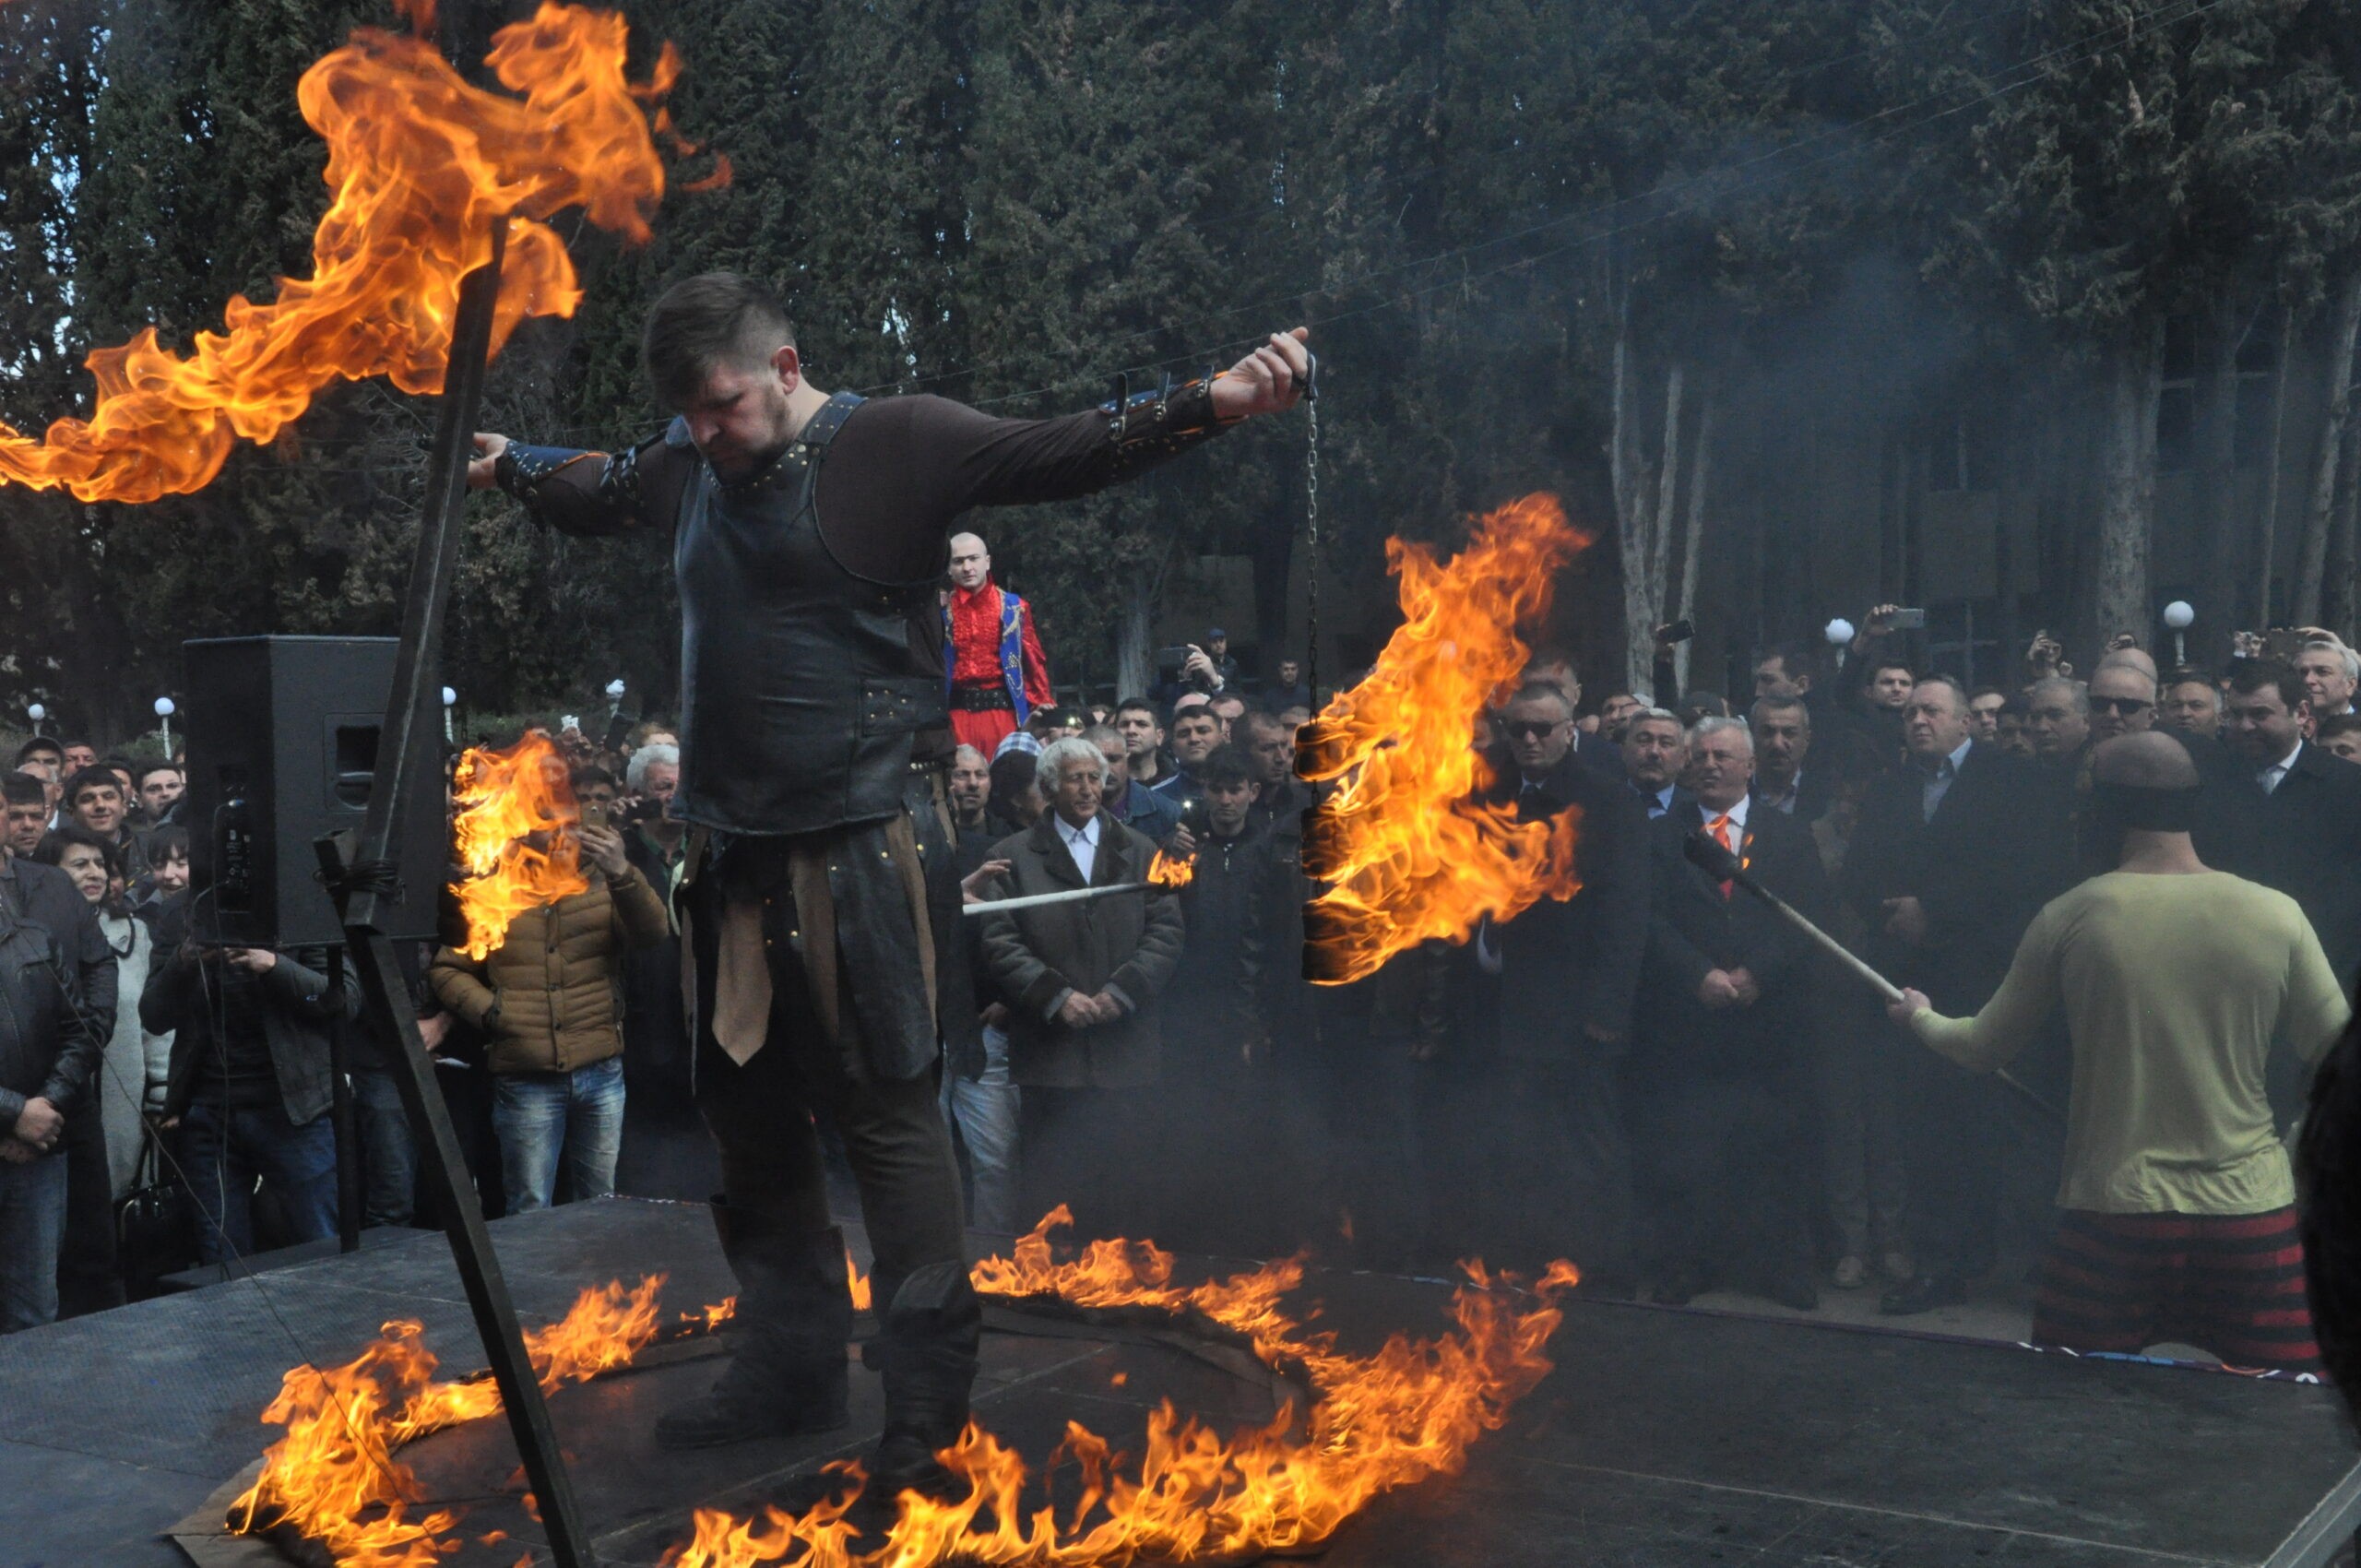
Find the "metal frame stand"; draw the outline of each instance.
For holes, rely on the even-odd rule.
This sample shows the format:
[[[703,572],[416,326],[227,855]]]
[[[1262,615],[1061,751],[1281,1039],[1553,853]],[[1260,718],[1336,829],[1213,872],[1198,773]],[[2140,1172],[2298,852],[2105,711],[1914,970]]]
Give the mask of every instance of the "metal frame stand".
[[[369,804],[360,841],[349,853],[332,837],[315,846],[338,901],[348,946],[369,1010],[396,1065],[393,1075],[421,1153],[420,1168],[446,1223],[446,1234],[557,1568],[596,1568],[594,1557],[544,1399],[522,1338],[521,1327],[388,936],[380,929],[379,901],[391,893],[389,843],[402,814],[404,783],[414,747],[435,745],[436,737],[417,725],[421,695],[437,685],[439,641],[463,521],[467,469],[483,382],[506,233],[504,224],[494,228],[491,260],[463,279],[427,476],[428,485]]]

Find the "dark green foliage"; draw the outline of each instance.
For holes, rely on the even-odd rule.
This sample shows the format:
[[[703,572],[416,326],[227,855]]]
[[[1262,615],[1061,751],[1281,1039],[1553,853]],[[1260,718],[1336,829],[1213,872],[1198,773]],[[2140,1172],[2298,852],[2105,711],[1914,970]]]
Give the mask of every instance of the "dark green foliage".
[[[563,219],[587,292],[575,320],[528,326],[492,371],[486,423],[534,439],[607,446],[658,426],[636,362],[639,313],[668,281],[719,267],[763,274],[789,299],[810,374],[824,387],[941,392],[1016,415],[1068,411],[1168,373],[1186,376],[1299,319],[1319,323],[1329,560],[1370,619],[1382,618],[1382,540],[1451,536],[1465,512],[1551,487],[1602,537],[1617,525],[1610,369],[1619,337],[1633,369],[1632,463],[1650,465],[1670,367],[1686,374],[1692,429],[1705,402],[1762,384],[1865,266],[1919,284],[1925,318],[1983,351],[2102,358],[2172,313],[2317,307],[2361,247],[2361,0],[2224,0],[2195,16],[2164,0],[891,0],[795,7],[766,0],[627,0],[644,69],[668,36],[686,59],[675,118],[734,166],[728,189],[670,195],[645,249]],[[35,427],[87,399],[80,354],[151,324],[173,346],[218,322],[227,297],[307,269],[323,153],[295,112],[296,77],[353,24],[394,19],[365,0],[12,0],[0,25],[0,418]],[[272,451],[241,450],[208,492],[138,508],[87,507],[0,487],[0,712],[40,694],[82,726],[129,731],[176,676],[181,638],[226,631],[390,631],[408,555],[428,406],[373,385],[334,390]],[[1112,678],[1119,647],[1143,652],[1153,592],[1174,564],[1201,552],[1252,557],[1263,642],[1286,635],[1303,503],[1300,422],[1243,432],[1122,493],[989,520],[1002,573],[1036,600],[1060,672]],[[592,706],[608,677],[658,694],[675,679],[674,610],[663,540],[565,542],[489,498],[477,503],[451,618],[447,680],[484,712]],[[1595,665],[1621,659],[1614,549],[1578,562],[1563,600]]]

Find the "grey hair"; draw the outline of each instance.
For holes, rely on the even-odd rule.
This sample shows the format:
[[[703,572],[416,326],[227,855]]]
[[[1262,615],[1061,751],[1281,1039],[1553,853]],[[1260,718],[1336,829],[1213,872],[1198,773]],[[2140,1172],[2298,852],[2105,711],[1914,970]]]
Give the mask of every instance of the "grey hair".
[[[1709,716],[1700,719],[1688,733],[1687,740],[1692,746],[1707,736],[1719,732],[1732,732],[1741,739],[1749,754],[1752,754],[1754,746],[1750,725],[1746,720],[1734,717]]]
[[[2062,690],[2070,698],[2077,712],[2087,715],[2089,711],[2088,689],[2085,683],[2069,678],[2053,676],[2034,683],[2025,692],[2028,703],[2046,694]]]
[[[989,767],[990,760],[980,749],[973,745],[962,743],[956,746],[953,754],[953,763],[956,765],[971,757],[976,765]]]
[[[1051,796],[1060,781],[1063,761],[1072,758],[1086,759],[1097,768],[1101,785],[1107,783],[1110,769],[1104,754],[1097,743],[1081,736],[1064,736],[1046,745],[1037,758],[1036,778],[1037,787],[1045,798]]]
[[[1648,706],[1629,716],[1625,721],[1627,726],[1645,720],[1659,720],[1672,723],[1678,728],[1682,724],[1679,714],[1659,707]]]
[[[2317,649],[2327,649],[2339,654],[2347,680],[2361,682],[2361,653],[2343,644],[2321,639],[2314,639],[2305,643],[2301,651],[2308,652]]]
[[[656,742],[642,746],[631,755],[626,766],[626,788],[635,794],[645,790],[647,768],[659,764],[679,767],[680,749],[671,743]]]

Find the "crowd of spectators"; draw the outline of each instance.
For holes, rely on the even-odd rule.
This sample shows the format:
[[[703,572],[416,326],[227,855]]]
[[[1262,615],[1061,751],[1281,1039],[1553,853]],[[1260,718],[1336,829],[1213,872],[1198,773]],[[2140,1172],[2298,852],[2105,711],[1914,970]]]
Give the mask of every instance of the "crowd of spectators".
[[[2201,780],[2190,839],[2205,865],[2289,897],[2340,979],[2361,966],[2361,657],[2324,630],[2297,634],[2289,659],[2246,637],[2224,670],[2159,669],[2122,637],[2082,677],[2043,636],[2014,683],[1974,689],[1913,662],[1881,606],[1840,661],[1796,646],[1763,650],[1749,699],[1616,690],[1589,704],[1572,661],[1545,650],[1476,727],[1485,804],[1533,821],[1578,811],[1578,894],[1402,955],[1368,980],[1331,989],[1303,980],[1304,823],[1316,793],[1293,773],[1312,696],[1291,658],[1250,692],[1218,631],[1166,663],[1157,690],[1105,707],[1028,705],[986,750],[959,743],[941,766],[943,818],[969,902],[1143,882],[1159,856],[1191,867],[1183,887],[974,915],[942,964],[943,1111],[955,1129],[974,1226],[1008,1233],[1062,1201],[1087,1229],[1236,1254],[1313,1245],[1374,1266],[1435,1268],[1471,1253],[1517,1267],[1572,1255],[1591,1289],[1678,1304],[1722,1289],[1809,1311],[1827,1290],[1879,1289],[1881,1311],[1904,1317],[1962,1301],[2015,1242],[2043,1242],[2069,1140],[2037,1100],[2096,1117],[2062,1022],[2033,1027],[2009,1083],[1914,1039],[1864,985],[1770,909],[1693,862],[1699,835],[1738,854],[1753,877],[1941,1015],[1972,1018],[1999,990],[2027,931],[2056,897],[2114,864],[2093,788],[2093,754],[2118,736],[2170,734]],[[135,1191],[180,1186],[202,1261],[333,1233],[338,1207],[328,1039],[342,1031],[369,1224],[430,1222],[399,1096],[333,951],[219,948],[186,939],[187,842],[176,766],[136,766],[37,736],[6,778],[0,979],[14,1016],[0,1079],[0,1328],[107,1305],[153,1283],[147,1261],[115,1255],[115,1208]],[[510,1214],[615,1191],[635,1134],[693,1137],[676,894],[688,829],[670,814],[681,758],[674,736],[647,724],[608,752],[566,729],[587,890],[522,916],[485,958],[426,944],[405,953],[421,1031],[477,1143],[486,1206]],[[2301,1075],[2282,1065],[2270,1099],[2282,1123],[2296,1108]]]

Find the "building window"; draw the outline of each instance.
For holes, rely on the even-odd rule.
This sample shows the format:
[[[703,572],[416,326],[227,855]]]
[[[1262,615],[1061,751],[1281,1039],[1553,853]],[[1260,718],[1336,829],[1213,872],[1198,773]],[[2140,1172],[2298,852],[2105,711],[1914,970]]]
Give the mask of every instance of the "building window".
[[[1980,684],[2000,683],[2007,666],[2008,653],[1999,641],[2002,624],[1995,600],[1960,600],[1928,605],[1926,647],[1930,672],[1948,673],[1973,690]]]
[[[1933,493],[1987,491],[1998,489],[1997,425],[1988,400],[1963,397],[1958,400],[1938,409],[1926,423],[1922,452],[1927,491]]]

